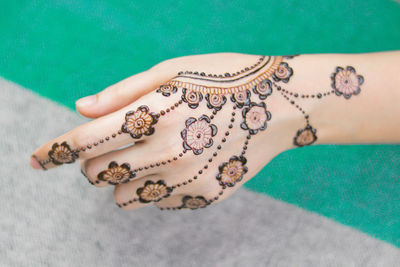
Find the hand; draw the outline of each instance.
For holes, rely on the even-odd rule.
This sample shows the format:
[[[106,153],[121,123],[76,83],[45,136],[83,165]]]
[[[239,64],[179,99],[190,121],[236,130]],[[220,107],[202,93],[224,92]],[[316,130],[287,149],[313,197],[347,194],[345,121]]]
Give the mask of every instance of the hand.
[[[91,184],[99,187],[115,185],[114,196],[117,205],[125,209],[139,208],[153,203],[163,209],[200,208],[225,199],[259,171],[275,156],[285,150],[297,146],[310,145],[317,140],[316,129],[311,126],[308,113],[296,103],[300,99],[318,99],[331,95],[335,95],[347,98],[358,94],[364,78],[352,68],[337,68],[331,79],[348,77],[353,86],[348,88],[336,83],[329,90],[316,94],[299,95],[283,88],[290,80],[294,71],[288,62],[292,57],[270,57],[225,53],[183,57],[162,62],[146,72],[136,75],[108,88],[96,95],[77,101],[77,109],[85,116],[97,119],[53,140],[42,146],[33,153],[31,165],[36,168],[48,169],[80,160],[82,171]]]

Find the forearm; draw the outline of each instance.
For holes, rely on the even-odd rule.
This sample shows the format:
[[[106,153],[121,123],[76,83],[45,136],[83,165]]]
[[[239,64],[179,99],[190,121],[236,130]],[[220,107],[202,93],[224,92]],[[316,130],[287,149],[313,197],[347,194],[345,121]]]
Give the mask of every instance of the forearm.
[[[292,101],[292,111],[297,113],[297,120],[292,123],[299,127],[304,123],[305,119],[301,117],[301,112],[296,112],[297,105],[309,115],[308,122],[315,130],[317,139],[316,143],[334,144],[353,143],[395,143],[400,142],[400,52],[386,52],[382,53],[358,54],[338,54],[302,55],[286,61],[293,70],[293,74],[288,83],[275,83],[281,87],[281,95],[286,95],[288,102]],[[346,87],[338,83],[341,77],[335,77],[342,75],[340,66],[345,72],[348,66],[354,69],[354,73],[350,75],[354,82],[359,82],[359,90],[355,87]],[[351,89],[346,94],[346,89]]]

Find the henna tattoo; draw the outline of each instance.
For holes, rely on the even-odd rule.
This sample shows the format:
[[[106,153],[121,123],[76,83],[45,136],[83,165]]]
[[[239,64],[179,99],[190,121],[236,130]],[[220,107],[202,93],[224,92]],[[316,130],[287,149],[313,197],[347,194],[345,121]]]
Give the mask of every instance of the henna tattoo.
[[[270,62],[271,58],[271,57],[262,56],[257,63],[251,66],[245,68],[235,73],[226,73],[222,75],[222,74],[216,75],[218,74],[206,74],[203,72],[193,72],[191,71],[179,72],[177,77],[186,78],[196,79],[206,81],[218,82],[227,83],[236,81],[244,78],[256,73]],[[252,71],[255,68],[260,64],[263,63],[260,67]],[[232,79],[232,78],[236,76],[240,76],[240,77]],[[250,71],[251,71],[253,72],[248,73],[246,73]]]
[[[281,62],[279,66],[272,76],[275,81],[277,82],[281,81],[285,83],[288,83],[290,78],[293,74],[293,69],[290,67],[289,67],[288,63],[284,62]]]
[[[310,145],[314,143],[317,139],[316,133],[316,129],[313,128],[309,125],[308,125],[303,129],[301,129],[299,130],[294,138],[294,143],[295,145],[300,147]]]
[[[259,95],[259,99],[262,100],[266,99],[268,96],[272,94],[272,84],[270,80],[269,79],[265,79],[267,80],[264,80],[252,88],[254,93]]]
[[[249,90],[247,90],[243,91],[237,92],[231,95],[231,101],[236,104],[236,107],[241,108],[244,106],[249,104],[250,100],[250,98],[251,94]]]
[[[108,169],[103,171],[99,173],[97,177],[99,180],[107,182],[112,185],[116,185],[121,183],[125,183],[129,182],[129,180],[135,177],[135,173],[130,169],[130,165],[127,163],[125,163],[119,166],[115,161],[113,161],[108,164]]]
[[[245,157],[241,156],[232,156],[229,160],[229,161],[224,163],[219,166],[219,172],[216,178],[219,181],[220,185],[225,185],[231,187],[232,187],[238,182],[242,180],[244,174],[247,173],[247,168],[245,165],[247,161]]]
[[[192,150],[195,155],[198,155],[202,153],[204,148],[208,148],[212,146],[213,142],[212,138],[217,134],[217,127],[213,124],[210,123],[211,121],[209,117],[203,114],[198,120],[192,117],[186,120],[185,124],[186,128],[181,132],[181,136],[183,140],[183,147],[185,152],[188,150]]]
[[[166,183],[162,180],[160,180],[155,183],[153,181],[149,180],[147,181],[146,181],[143,187],[138,188],[136,193],[137,193],[140,202],[145,203],[153,202],[157,202],[164,198],[168,197],[172,191],[171,187],[167,187]]]
[[[161,85],[156,91],[157,93],[161,93],[162,95],[167,97],[171,95],[172,94],[176,93],[178,89],[176,88],[178,87],[166,85]]]
[[[207,107],[214,110],[218,111],[222,109],[222,107],[226,102],[227,101],[225,96],[224,95],[214,94],[206,94],[205,99],[206,97],[207,103]]]
[[[354,68],[348,65],[345,69],[341,67],[337,67],[335,73],[333,73],[331,77],[332,81],[331,85],[335,92],[338,96],[343,95],[347,100],[353,95],[359,94],[361,90],[360,86],[363,84],[364,80],[363,76],[357,74]]]
[[[48,152],[49,158],[50,158],[52,163],[56,165],[61,165],[66,163],[69,164],[75,162],[75,158],[76,160],[78,158],[78,154],[70,148],[68,144],[64,142],[59,145],[58,143],[54,143],[51,150]]]
[[[132,138],[137,139],[141,138],[143,134],[144,135],[150,135],[154,133],[154,129],[152,126],[157,123],[159,117],[156,113],[149,112],[149,108],[146,106],[141,106],[135,111],[130,111],[126,113],[125,119],[125,123],[122,125],[121,130],[122,132],[130,134]]]
[[[267,127],[267,121],[271,120],[271,115],[269,111],[266,110],[266,106],[264,102],[261,102],[258,104],[251,102],[248,107],[243,108],[242,113],[243,119],[244,119],[240,126],[244,130],[248,130],[250,134],[254,135],[255,133],[256,135],[258,131],[264,131]]]
[[[182,95],[182,100],[186,103],[188,103],[188,106],[193,109],[197,108],[203,97],[201,93],[196,91],[188,90],[185,88],[182,89],[183,94]]]
[[[184,156],[190,150],[195,155],[201,155],[204,149],[213,146],[215,137],[218,131],[222,129],[211,123],[217,113],[224,110],[228,97],[234,105],[230,106],[232,116],[224,134],[219,143],[214,146],[215,150],[211,156],[207,158],[208,163],[203,165],[194,175],[175,184],[168,185],[162,180],[156,181],[147,181],[136,191],[136,195],[129,201],[116,204],[120,207],[126,206],[135,202],[147,203],[156,202],[168,197],[175,188],[191,184],[211,169],[221,188],[216,196],[208,199],[202,196],[184,195],[181,206],[161,208],[169,210],[188,208],[193,209],[206,207],[219,199],[227,188],[232,187],[242,181],[244,176],[248,172],[246,154],[249,142],[253,136],[266,129],[271,116],[266,103],[271,95],[277,92],[303,115],[305,122],[304,127],[298,130],[293,139],[293,145],[300,147],[310,145],[317,141],[317,130],[311,126],[309,115],[301,106],[298,101],[311,99],[318,100],[333,95],[342,96],[346,99],[361,92],[361,86],[364,81],[363,76],[357,74],[354,67],[336,67],[335,71],[331,76],[331,89],[309,94],[300,94],[282,87],[282,84],[289,84],[294,72],[292,67],[284,60],[290,57],[265,57],[252,67],[248,68],[236,73],[228,74],[223,76],[219,75],[200,73],[181,73],[175,78],[160,87],[155,91],[166,98],[180,92],[180,100],[169,107],[156,113],[151,112],[147,106],[139,106],[136,111],[130,111],[125,115],[125,119],[120,130],[84,147],[73,149],[65,142],[59,144],[55,143],[49,153],[49,159],[37,162],[45,169],[46,164],[51,163],[58,165],[74,162],[78,157],[80,152],[84,152],[111,140],[124,133],[129,133],[132,138],[137,139],[154,133],[154,128],[159,119],[177,109],[185,101],[190,109],[198,108],[204,97],[207,107],[212,110],[212,115],[203,115],[199,117],[190,117],[186,119],[184,128],[181,132],[183,151],[172,158],[149,164],[132,170],[128,163],[119,165],[115,162],[110,162],[107,169],[99,173],[96,180],[91,184],[97,184],[104,181],[114,185],[126,182],[135,177],[137,172],[165,165],[175,161]],[[215,160],[230,134],[237,111],[241,116],[241,120],[238,124],[242,130],[247,131],[246,139],[240,153],[230,157],[228,161],[224,162],[214,169],[210,168],[208,164]],[[208,86],[191,83],[190,80],[205,80],[213,82],[232,82],[249,76],[245,83],[229,87],[223,87],[212,84]]]

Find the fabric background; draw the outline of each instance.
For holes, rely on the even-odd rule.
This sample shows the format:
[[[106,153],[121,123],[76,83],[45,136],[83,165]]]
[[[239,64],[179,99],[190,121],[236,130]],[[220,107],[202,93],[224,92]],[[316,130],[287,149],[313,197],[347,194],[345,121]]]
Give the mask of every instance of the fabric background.
[[[70,108],[77,98],[97,92],[107,86],[133,74],[146,69],[160,61],[168,58],[192,54],[228,51],[257,54],[352,53],[400,49],[400,6],[397,2],[388,0],[286,1],[173,1],[73,0],[37,1],[1,1],[0,6],[0,75]],[[400,147],[395,145],[354,146],[318,146],[292,150],[278,156],[245,186],[250,189],[316,212],[400,247]],[[65,125],[55,124],[49,127],[59,127],[61,132],[67,130]],[[23,150],[27,159],[31,151]]]

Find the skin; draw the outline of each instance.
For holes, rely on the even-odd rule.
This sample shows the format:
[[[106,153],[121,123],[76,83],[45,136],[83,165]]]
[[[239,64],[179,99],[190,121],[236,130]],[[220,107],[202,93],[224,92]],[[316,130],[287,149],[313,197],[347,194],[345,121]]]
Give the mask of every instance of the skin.
[[[266,128],[251,136],[245,152],[247,173],[233,186],[221,186],[216,179],[221,164],[226,163],[232,156],[240,154],[249,132],[239,126],[243,120],[241,108],[236,110],[232,129],[228,128],[232,115],[234,103],[228,98],[222,110],[218,112],[212,122],[219,130],[212,138],[214,143],[197,155],[190,149],[181,157],[162,166],[141,170],[129,182],[115,185],[114,196],[116,203],[128,203],[120,207],[127,209],[134,209],[154,204],[161,208],[181,206],[183,197],[187,195],[195,197],[200,196],[218,202],[228,197],[243,184],[259,172],[270,160],[283,151],[296,147],[293,141],[298,131],[306,126],[304,115],[294,106],[298,104],[309,116],[309,123],[316,131],[317,141],[313,144],[400,143],[400,51],[391,52],[362,54],[337,54],[303,55],[284,60],[294,72],[287,83],[275,82],[286,90],[301,95],[310,95],[332,91],[331,76],[337,67],[351,66],[363,79],[360,93],[349,98],[332,94],[320,98],[291,98],[297,104],[291,104],[277,88],[273,88],[273,93],[261,101],[255,93],[250,94],[253,102],[264,102],[272,118],[266,123]],[[60,144],[65,141],[73,148],[84,147],[97,141],[121,129],[126,113],[144,105],[152,112],[156,113],[169,107],[181,99],[181,90],[167,98],[156,92],[160,85],[165,84],[180,72],[188,70],[209,73],[234,73],[257,62],[261,56],[228,53],[180,57],[165,61],[144,72],[137,74],[109,87],[95,95],[78,100],[76,106],[79,113],[94,120],[46,143],[34,151],[31,160],[31,166],[36,169],[42,169],[37,161],[46,159],[54,143]],[[79,159],[82,170],[93,184],[99,187],[112,186],[105,181],[99,181],[98,174],[106,170],[112,160],[119,164],[128,163],[131,169],[171,159],[183,151],[181,131],[185,128],[185,122],[190,116],[198,120],[202,115],[210,116],[212,111],[204,99],[197,108],[192,109],[184,102],[175,110],[161,117],[154,126],[154,134],[134,139],[128,134],[123,133],[100,145],[79,153]],[[156,182],[162,179],[168,186],[193,177],[206,163],[207,167],[198,179],[184,186],[175,188],[168,197],[156,202],[145,203],[138,201],[129,203],[146,181]],[[211,86],[214,82],[194,80],[191,83]],[[211,162],[206,161],[218,150],[218,156]],[[248,81],[251,77],[233,84],[238,85]],[[45,168],[52,168],[58,166],[51,163]],[[223,145],[221,150],[216,149],[219,144]],[[229,129],[229,137],[223,134]],[[220,143],[224,136],[227,141]]]

